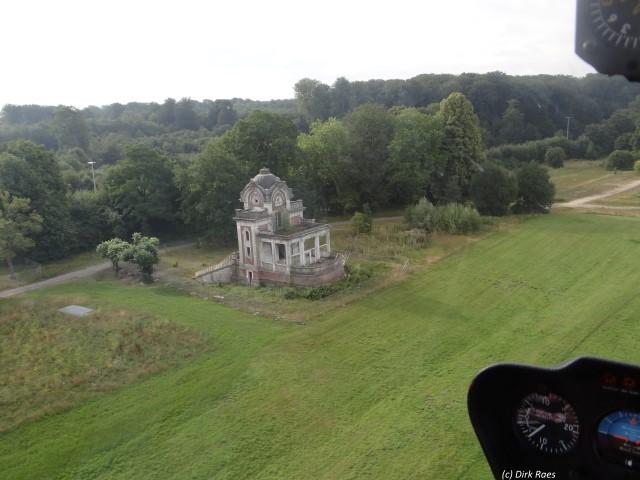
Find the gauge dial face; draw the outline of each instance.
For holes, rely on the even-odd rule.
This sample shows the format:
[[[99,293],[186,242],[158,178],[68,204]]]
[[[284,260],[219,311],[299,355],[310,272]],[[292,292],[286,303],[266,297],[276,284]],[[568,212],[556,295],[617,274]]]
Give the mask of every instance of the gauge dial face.
[[[515,423],[518,430],[527,444],[531,447],[545,454],[560,455],[570,452],[576,446],[580,432],[579,420],[572,406],[561,397],[553,393],[544,394],[532,393],[523,399],[516,413]]]
[[[640,469],[640,413],[629,411],[617,411],[609,414],[600,422],[598,429],[598,447],[600,452],[607,461],[625,466],[631,468]]]
[[[640,49],[640,0],[590,0],[590,14],[593,21],[596,32],[608,43],[619,48],[636,49]]]

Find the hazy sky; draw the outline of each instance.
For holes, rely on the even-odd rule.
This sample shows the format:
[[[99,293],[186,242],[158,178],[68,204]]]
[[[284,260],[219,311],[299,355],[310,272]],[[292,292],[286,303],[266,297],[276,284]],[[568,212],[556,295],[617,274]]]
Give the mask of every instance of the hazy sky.
[[[582,75],[593,70],[573,54],[575,0],[394,0],[380,1],[228,0],[222,1],[70,0],[2,0],[0,4],[0,105],[7,103],[67,104],[79,107],[129,101],[163,101],[166,97],[202,99],[241,97],[261,100],[293,97],[293,83],[306,76],[330,83],[340,76],[353,80],[407,78],[423,73],[448,73],[502,71],[511,74],[533,74],[540,73]]]

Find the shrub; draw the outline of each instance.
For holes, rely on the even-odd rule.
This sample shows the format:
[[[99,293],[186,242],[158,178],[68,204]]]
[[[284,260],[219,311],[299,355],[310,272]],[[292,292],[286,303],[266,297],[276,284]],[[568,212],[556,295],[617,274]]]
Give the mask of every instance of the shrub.
[[[355,234],[359,234],[363,233],[367,234],[371,233],[372,227],[372,218],[370,214],[361,212],[356,212],[351,219],[352,228]]]
[[[611,153],[607,159],[606,164],[607,170],[632,170],[634,166],[634,158],[633,154],[629,151],[621,150],[616,150]]]
[[[464,234],[473,232],[478,230],[481,223],[481,219],[477,210],[473,207],[460,204],[449,204],[442,206],[434,206],[425,199],[421,199],[418,204],[407,209],[405,216],[410,227],[422,229],[428,232],[433,232],[437,231],[455,234]]]
[[[117,273],[119,270],[119,262],[123,261],[132,263],[138,266],[140,272],[145,280],[151,280],[154,266],[159,262],[159,255],[158,248],[159,240],[154,237],[146,237],[138,233],[134,233],[132,237],[132,244],[117,238],[103,242],[97,246],[96,251],[102,257],[111,260],[113,268]]]
[[[545,154],[545,163],[554,168],[560,168],[564,166],[564,162],[566,159],[566,155],[565,150],[561,147],[550,147]]]
[[[553,202],[555,192],[555,188],[546,169],[535,163],[530,163],[519,168],[516,172],[516,177],[518,192],[516,201],[513,207],[513,211],[517,213],[547,213]]]
[[[634,170],[638,173],[640,173],[640,160],[639,160],[635,162],[634,166]]]
[[[473,176],[471,184],[471,197],[477,209],[482,215],[501,216],[506,215],[512,202],[516,199],[517,188],[515,180],[511,174],[505,169],[493,164],[489,164],[484,166],[482,171]]]
[[[408,207],[405,211],[405,220],[407,224],[416,229],[421,229],[429,232],[434,231],[432,219],[435,207],[426,198],[422,198],[416,205]]]
[[[359,263],[354,265],[345,265],[345,278],[335,283],[313,287],[287,290],[284,295],[284,298],[289,300],[299,298],[304,298],[310,300],[319,300],[327,297],[333,294],[359,284],[372,277],[373,273],[373,268]]]

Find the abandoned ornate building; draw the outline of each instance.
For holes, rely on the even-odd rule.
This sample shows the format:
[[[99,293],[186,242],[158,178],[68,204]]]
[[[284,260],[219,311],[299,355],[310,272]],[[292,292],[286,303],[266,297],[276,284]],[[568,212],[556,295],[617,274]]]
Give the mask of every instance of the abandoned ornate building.
[[[344,259],[341,254],[331,253],[330,225],[303,218],[304,209],[302,200],[293,200],[293,193],[286,183],[264,167],[244,188],[239,196],[244,209],[237,209],[234,218],[237,228],[238,250],[216,265],[197,272],[194,277],[203,282],[239,282],[254,286],[271,284],[280,285],[315,286],[342,278],[344,274]]]

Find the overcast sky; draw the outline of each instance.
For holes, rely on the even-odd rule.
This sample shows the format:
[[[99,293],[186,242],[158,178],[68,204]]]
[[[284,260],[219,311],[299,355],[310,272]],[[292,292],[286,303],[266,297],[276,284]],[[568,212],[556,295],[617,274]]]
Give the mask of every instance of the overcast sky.
[[[423,73],[449,73],[501,71],[517,75],[542,73],[580,75],[593,71],[573,54],[575,0],[389,0],[383,1],[327,0],[308,2],[301,0],[148,1],[144,0],[46,0],[0,0],[0,103],[68,104],[80,107],[130,101],[163,101],[166,97],[204,99],[240,97],[263,100],[292,97],[295,81],[308,76],[330,84],[340,75],[352,80],[407,78]]]

